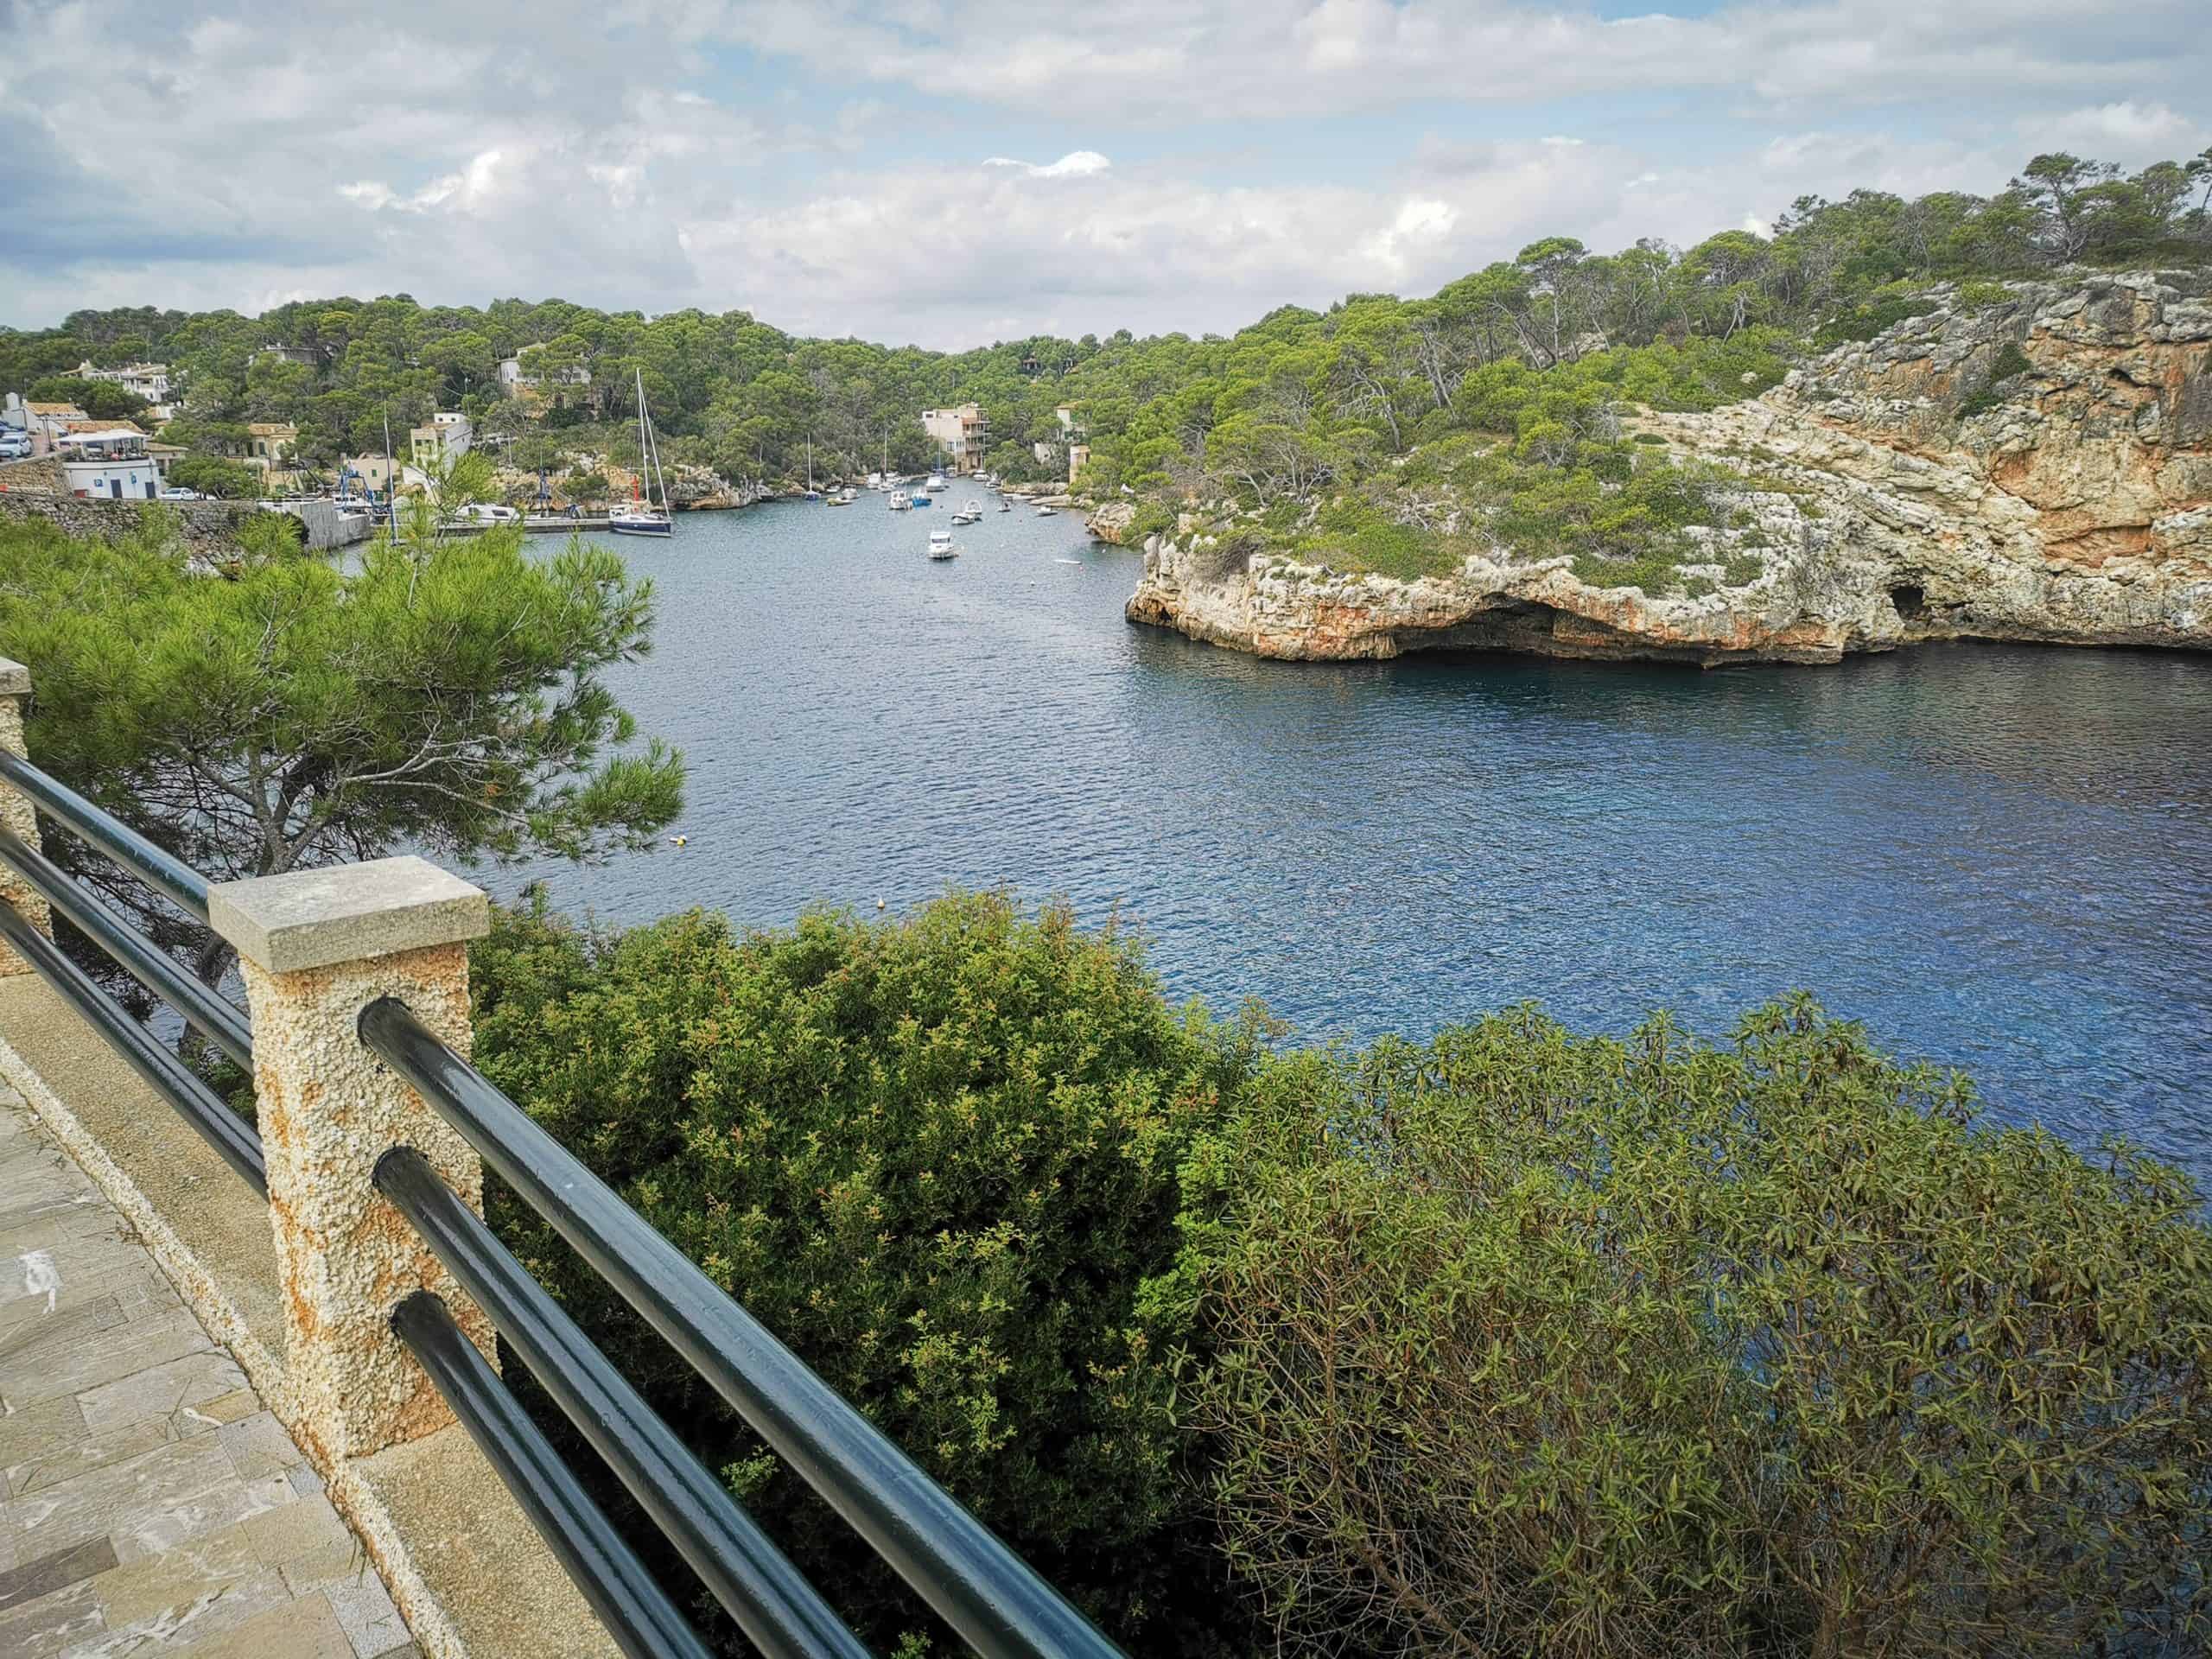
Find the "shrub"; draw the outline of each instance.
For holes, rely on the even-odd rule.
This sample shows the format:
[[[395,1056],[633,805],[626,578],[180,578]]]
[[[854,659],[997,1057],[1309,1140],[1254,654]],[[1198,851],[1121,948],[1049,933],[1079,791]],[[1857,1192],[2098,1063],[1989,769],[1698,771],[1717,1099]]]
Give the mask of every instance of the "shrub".
[[[2201,1651],[2212,1630],[2212,1247],[2185,1177],[2120,1147],[2092,1163],[2043,1134],[1980,1128],[1964,1080],[1890,1062],[1802,998],[1748,1015],[1730,1049],[1699,1046],[1659,1017],[1626,1042],[1574,1037],[1529,1009],[1353,1058],[1306,1053],[1271,1060],[1190,1161],[1182,1264],[1155,1292],[1163,1321],[1196,1320],[1212,1348],[1189,1359],[1185,1414],[1217,1459],[1211,1484],[1230,1560],[1283,1634],[1319,1651],[1923,1656]]]
[[[476,954],[477,1058],[486,1071],[944,1484],[1123,1640],[1191,1648],[1188,1628],[1222,1616],[1205,1566],[1183,1556],[1185,1499],[1162,1337],[1137,1317],[1138,1287],[1174,1259],[1178,1160],[1238,1084],[1255,1039],[1171,1009],[1127,935],[1077,933],[1065,908],[1027,915],[1001,896],[952,895],[896,924],[815,913],[786,932],[739,936],[721,918],[693,912],[614,938],[587,939],[538,912],[507,916]],[[888,1642],[925,1618],[910,1592],[527,1212],[495,1203],[500,1232],[748,1503],[863,1633]]]
[[[1975,312],[1997,305],[2010,303],[2014,297],[2011,289],[2000,281],[1970,280],[1960,283],[1957,295],[1957,304],[1961,310]]]

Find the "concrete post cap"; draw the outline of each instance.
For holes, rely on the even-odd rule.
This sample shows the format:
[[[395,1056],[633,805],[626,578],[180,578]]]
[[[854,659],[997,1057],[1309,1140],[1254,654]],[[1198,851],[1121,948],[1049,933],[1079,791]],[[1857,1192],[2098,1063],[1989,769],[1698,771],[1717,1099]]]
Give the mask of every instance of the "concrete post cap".
[[[479,938],[489,931],[489,900],[484,891],[416,855],[404,856],[215,885],[209,892],[209,925],[247,960],[270,973],[287,973]]]
[[[26,696],[32,690],[30,672],[27,665],[0,657],[0,696]]]

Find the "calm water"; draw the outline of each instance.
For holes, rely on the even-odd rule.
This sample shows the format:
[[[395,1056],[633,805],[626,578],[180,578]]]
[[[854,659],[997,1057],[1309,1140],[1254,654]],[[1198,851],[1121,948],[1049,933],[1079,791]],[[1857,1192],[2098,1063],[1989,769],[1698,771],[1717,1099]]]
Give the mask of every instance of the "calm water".
[[[657,652],[615,678],[644,729],[677,741],[690,763],[685,846],[588,869],[540,868],[563,906],[628,923],[696,904],[772,925],[814,904],[904,908],[952,884],[1066,896],[1091,919],[1116,907],[1143,927],[1166,983],[1224,1009],[1257,995],[1310,1038],[1409,1033],[1527,998],[1582,1027],[1622,1031],[1658,1005],[1715,1034],[1745,1007],[1794,986],[1867,1023],[1888,1047],[1970,1069],[1998,1115],[2044,1122],[2082,1141],[2120,1129],[2212,1176],[2212,661],[2182,655],[1958,646],[1855,661],[1840,669],[1694,671],[1492,658],[1341,666],[1266,664],[1123,622],[1140,556],[1090,543],[1077,515],[986,514],[949,565],[925,562],[922,545],[949,512],[892,515],[874,495],[846,510],[798,504],[684,519],[671,543],[618,543],[659,594]]]

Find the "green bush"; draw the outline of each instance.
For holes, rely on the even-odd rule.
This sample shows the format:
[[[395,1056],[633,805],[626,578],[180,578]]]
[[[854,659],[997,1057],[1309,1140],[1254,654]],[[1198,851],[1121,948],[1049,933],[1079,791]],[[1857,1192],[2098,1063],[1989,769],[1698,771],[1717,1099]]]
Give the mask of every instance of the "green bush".
[[[1027,916],[1001,896],[950,896],[896,924],[812,914],[787,932],[740,937],[721,918],[692,912],[611,939],[587,939],[539,912],[505,917],[474,956],[478,1060],[485,1071],[935,1476],[1136,1651],[1195,1647],[1190,1630],[1223,1616],[1205,1562],[1185,1554],[1179,1452],[1163,1336],[1138,1318],[1138,1287],[1173,1262],[1179,1164],[1197,1129],[1216,1123],[1257,1040],[1171,1009],[1126,935],[1078,933],[1064,908]],[[865,1634],[885,1642],[923,1622],[913,1597],[527,1212],[494,1198],[498,1229],[782,1541]]]
[[[2012,290],[2000,281],[1969,280],[1961,283],[1957,294],[1957,303],[1961,310],[1974,312],[2011,302],[2014,297]]]
[[[1986,377],[1974,391],[1961,402],[1959,411],[1961,419],[1970,418],[1997,407],[2005,400],[1998,388],[2002,383],[2033,371],[2034,365],[2017,340],[2007,340],[1993,359]]]
[[[1230,1560],[1284,1637],[1321,1652],[1951,1656],[2204,1651],[2212,1618],[2212,1246],[2186,1178],[2120,1148],[2091,1163],[2044,1134],[1977,1128],[1964,1081],[1893,1064],[1803,1000],[1756,1010],[1727,1049],[1701,1046],[1656,1018],[1629,1041],[1576,1038],[1527,1008],[1411,1045],[1274,1059],[1240,1097],[1230,1123],[1193,1150],[1179,1273],[1154,1289],[1160,1322],[1196,1321],[1211,1347],[1190,1356],[1182,1410],[1212,1451],[1211,1490]]]

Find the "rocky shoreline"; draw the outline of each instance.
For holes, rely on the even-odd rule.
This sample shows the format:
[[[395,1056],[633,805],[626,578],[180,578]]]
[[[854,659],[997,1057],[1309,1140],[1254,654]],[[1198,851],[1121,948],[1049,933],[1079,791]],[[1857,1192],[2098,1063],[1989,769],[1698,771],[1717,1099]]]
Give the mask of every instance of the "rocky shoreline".
[[[2212,273],[2157,272],[2008,285],[2002,301],[1936,289],[1933,309],[1801,368],[1766,395],[1701,414],[1637,413],[1630,428],[1676,459],[1713,461],[1741,474],[1723,522],[1694,528],[1678,585],[1662,594],[1580,580],[1568,559],[1523,560],[1501,546],[1471,553],[1451,573],[1410,581],[1332,568],[1270,550],[1256,527],[1221,511],[1185,512],[1173,533],[1151,536],[1128,617],[1265,657],[1313,660],[1382,659],[1419,649],[1496,649],[1570,658],[1820,663],[1925,639],[1973,639],[2212,648]],[[1136,517],[1128,504],[1111,503],[1090,518],[1094,535],[1118,542]]]

